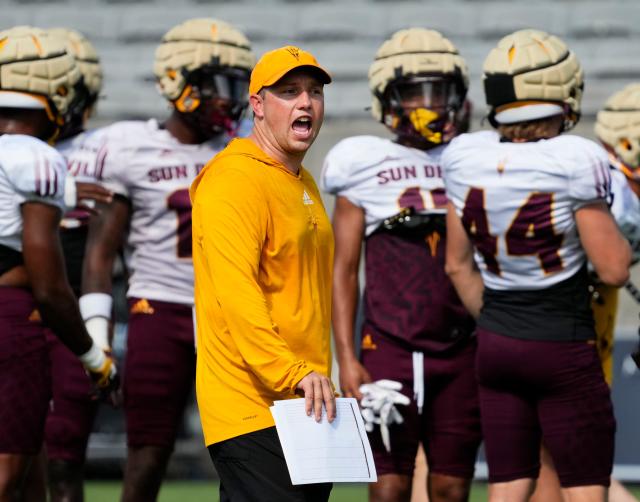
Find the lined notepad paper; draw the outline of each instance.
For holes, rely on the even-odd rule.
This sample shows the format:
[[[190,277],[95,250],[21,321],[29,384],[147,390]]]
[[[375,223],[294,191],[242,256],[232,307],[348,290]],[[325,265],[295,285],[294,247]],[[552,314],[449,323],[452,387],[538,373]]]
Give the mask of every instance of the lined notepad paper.
[[[320,423],[316,422],[313,413],[310,417],[305,414],[305,399],[276,401],[271,409],[293,485],[327,482],[377,482],[377,476],[368,439],[356,400],[352,398],[336,398],[337,416],[333,423],[327,422],[325,409]]]

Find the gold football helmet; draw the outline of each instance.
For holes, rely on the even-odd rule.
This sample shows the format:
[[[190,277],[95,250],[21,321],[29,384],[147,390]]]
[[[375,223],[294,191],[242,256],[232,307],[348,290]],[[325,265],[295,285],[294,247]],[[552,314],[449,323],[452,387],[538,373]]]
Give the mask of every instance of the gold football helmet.
[[[381,45],[369,70],[369,86],[373,97],[371,110],[374,117],[399,136],[411,139],[413,143],[433,145],[448,142],[457,132],[458,115],[464,112],[464,104],[468,86],[468,73],[466,64],[453,44],[437,31],[420,28],[399,30]]]
[[[161,94],[172,103],[178,112],[191,115],[190,120],[198,120],[198,125],[216,134],[223,132],[232,132],[248,103],[248,85],[250,73],[255,63],[255,58],[248,40],[241,32],[226,22],[209,18],[199,18],[186,21],[168,31],[163,37],[161,45],[157,48],[154,67],[154,71]],[[217,104],[208,106],[204,103],[215,99]]]
[[[630,178],[640,183],[640,83],[633,83],[611,96],[606,102],[603,109],[598,113],[595,128],[596,135],[609,151],[615,156],[622,171]]]
[[[87,38],[80,32],[72,29],[64,28],[54,28],[49,30],[54,36],[58,36],[66,40],[66,47],[68,52],[75,58],[83,78],[83,83],[87,90],[92,103],[96,101],[101,91],[103,82],[103,73],[98,54],[95,48]]]
[[[74,104],[79,97],[79,85],[81,85],[81,74],[75,60],[67,51],[64,40],[44,30],[28,26],[20,26],[0,31],[0,107],[9,108],[22,108],[43,109],[54,126],[53,138],[48,138],[51,142],[63,126],[69,121]]]
[[[84,129],[85,123],[91,114],[101,91],[103,79],[103,74],[98,55],[94,47],[83,34],[75,30],[64,28],[54,28],[47,31],[54,35],[65,40],[67,52],[74,57],[82,76],[82,84],[78,87],[79,95],[70,110],[70,117],[60,134],[61,138],[72,136]]]
[[[503,37],[485,60],[483,70],[483,80],[487,105],[490,107],[489,118],[492,125],[514,123],[540,119],[555,115],[564,114],[565,120],[564,130],[570,129],[578,122],[580,115],[580,107],[583,89],[583,72],[576,56],[559,38],[538,30],[524,29]]]

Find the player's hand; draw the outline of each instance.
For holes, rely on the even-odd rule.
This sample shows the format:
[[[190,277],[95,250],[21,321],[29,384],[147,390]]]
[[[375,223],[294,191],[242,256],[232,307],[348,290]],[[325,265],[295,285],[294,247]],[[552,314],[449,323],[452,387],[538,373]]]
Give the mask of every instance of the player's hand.
[[[389,426],[395,423],[399,424],[403,423],[404,419],[396,407],[396,405],[409,405],[410,399],[399,392],[402,388],[402,384],[396,381],[383,379],[375,382],[362,385],[360,389],[363,395],[361,402],[361,412],[365,423],[365,427],[368,432],[372,432],[375,426],[379,424],[383,443],[387,451],[391,452]]]
[[[84,182],[75,181],[76,188],[77,208],[83,209],[93,214],[99,214],[95,207],[96,203],[109,204],[113,201],[113,192],[96,183]]]
[[[76,181],[76,195],[78,200],[88,199],[107,204],[113,200],[113,192],[96,183],[86,182],[80,182]]]
[[[94,389],[91,394],[94,399],[98,399],[109,403],[115,407],[119,406],[121,401],[119,376],[113,356],[109,349],[102,349],[93,344],[89,351],[79,357],[94,385]]]
[[[95,399],[106,402],[110,404],[114,407],[119,407],[121,403],[120,380],[119,374],[113,356],[110,351],[105,351],[105,362],[102,367],[93,370],[87,369],[88,374],[94,383],[94,389],[91,396]]]
[[[372,381],[371,376],[361,363],[354,357],[346,361],[339,363],[339,379],[341,391],[345,397],[353,397],[359,401],[361,400],[363,396],[360,390],[361,385]]]
[[[314,371],[301,379],[296,386],[297,390],[302,391],[305,399],[305,409],[307,416],[311,416],[313,411],[316,422],[320,422],[322,415],[322,406],[325,405],[327,418],[330,423],[336,418],[336,406],[333,386],[329,378]]]

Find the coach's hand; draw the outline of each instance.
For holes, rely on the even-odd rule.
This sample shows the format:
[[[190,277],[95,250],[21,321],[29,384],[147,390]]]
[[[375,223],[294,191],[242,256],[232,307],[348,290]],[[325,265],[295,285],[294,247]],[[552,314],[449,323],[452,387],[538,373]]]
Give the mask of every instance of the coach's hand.
[[[360,389],[361,385],[372,381],[371,376],[361,363],[354,357],[350,359],[345,361],[340,361],[339,366],[339,373],[340,387],[344,397],[354,397],[359,401],[364,397]]]
[[[314,413],[316,422],[320,422],[322,415],[322,408],[323,402],[326,409],[327,418],[330,423],[336,418],[336,407],[333,386],[329,378],[313,371],[300,380],[295,388],[303,392],[305,400],[305,408],[307,416],[311,416],[312,412]]]

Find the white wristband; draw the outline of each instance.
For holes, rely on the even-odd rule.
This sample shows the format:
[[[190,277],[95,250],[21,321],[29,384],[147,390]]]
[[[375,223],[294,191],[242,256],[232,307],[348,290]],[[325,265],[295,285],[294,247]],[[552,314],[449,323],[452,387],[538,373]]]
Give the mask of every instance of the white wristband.
[[[64,194],[64,203],[67,208],[72,209],[76,207],[77,203],[77,191],[75,178],[67,174],[65,179]]]
[[[85,321],[85,326],[88,333],[97,347],[103,350],[108,349],[110,346],[108,339],[109,329],[109,320],[104,317],[93,317]]]
[[[106,360],[106,356],[104,352],[100,347],[93,343],[90,349],[85,353],[79,356],[79,358],[83,365],[88,369],[92,371],[98,371],[103,368]]]
[[[83,320],[87,321],[89,319],[96,317],[101,317],[107,319],[107,320],[111,318],[111,313],[113,300],[111,295],[104,293],[89,293],[80,297],[79,302],[79,307]]]

